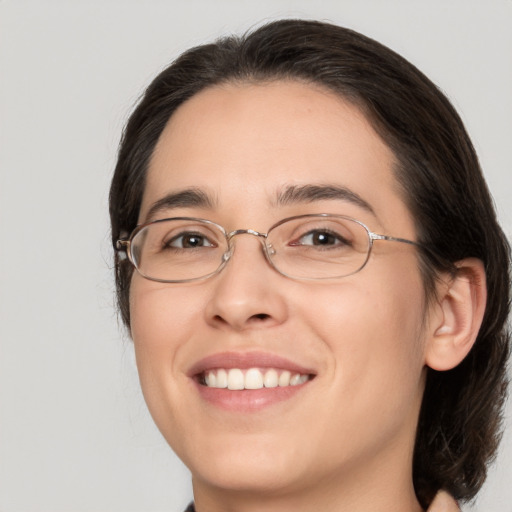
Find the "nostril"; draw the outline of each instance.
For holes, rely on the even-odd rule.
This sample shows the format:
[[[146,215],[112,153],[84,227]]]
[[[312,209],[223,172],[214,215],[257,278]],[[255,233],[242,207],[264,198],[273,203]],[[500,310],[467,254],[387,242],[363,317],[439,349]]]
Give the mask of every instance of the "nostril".
[[[265,321],[266,322],[272,319],[271,315],[263,313],[258,314],[254,314],[247,318],[240,327],[243,327],[243,325],[251,325],[255,326],[258,324],[262,323],[263,326]],[[229,320],[218,314],[213,317],[212,319],[217,326],[226,325],[230,325],[237,326],[237,321],[232,318]]]
[[[223,319],[221,315],[215,315],[213,319],[214,319],[214,321],[221,323],[227,323],[226,320]]]
[[[260,313],[262,314],[257,314],[252,316],[252,318],[259,320],[265,320],[271,317],[269,316],[271,315]]]

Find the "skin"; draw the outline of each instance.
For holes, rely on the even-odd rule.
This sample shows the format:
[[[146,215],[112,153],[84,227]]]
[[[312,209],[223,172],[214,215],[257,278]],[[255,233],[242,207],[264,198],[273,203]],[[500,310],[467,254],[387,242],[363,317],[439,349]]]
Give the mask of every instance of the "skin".
[[[439,320],[439,314],[427,315],[415,247],[393,242],[376,242],[368,265],[355,275],[332,281],[294,281],[275,272],[264,259],[259,241],[250,235],[237,237],[234,257],[221,273],[205,281],[183,284],[165,284],[149,281],[134,273],[130,291],[131,325],[141,384],[151,414],[167,441],[192,472],[197,511],[256,511],[421,511],[412,486],[412,451],[425,377],[425,364],[433,329],[430,319]],[[157,212],[156,217],[191,216],[213,220],[230,230],[251,228],[264,233],[274,223],[286,217],[306,213],[346,214],[363,222],[375,232],[415,240],[415,223],[404,203],[393,173],[394,156],[356,107],[319,88],[295,82],[276,82],[268,84],[223,85],[205,90],[184,103],[171,118],[158,143],[149,168],[139,221],[144,222],[152,205],[168,193],[197,186],[214,199],[212,207],[180,207]],[[187,372],[199,359],[221,352],[249,353],[256,350],[281,356],[314,370],[315,378],[289,400],[249,413],[226,411],[204,401]],[[334,184],[350,189],[371,205],[373,213],[350,201],[332,199],[276,206],[274,198],[286,185]]]

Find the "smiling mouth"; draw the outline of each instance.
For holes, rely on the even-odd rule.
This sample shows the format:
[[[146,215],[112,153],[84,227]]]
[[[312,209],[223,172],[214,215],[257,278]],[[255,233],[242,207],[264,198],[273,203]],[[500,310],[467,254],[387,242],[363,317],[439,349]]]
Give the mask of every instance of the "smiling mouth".
[[[234,368],[218,368],[202,372],[198,377],[200,384],[208,388],[225,389],[233,391],[248,390],[258,390],[266,388],[289,387],[303,385],[314,377],[313,374],[297,373],[286,370],[271,368],[250,368],[246,369]]]

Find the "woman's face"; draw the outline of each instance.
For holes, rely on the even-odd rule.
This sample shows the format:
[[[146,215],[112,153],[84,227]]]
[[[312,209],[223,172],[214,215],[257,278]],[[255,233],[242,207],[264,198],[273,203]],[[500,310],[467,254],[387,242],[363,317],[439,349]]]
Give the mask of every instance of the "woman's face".
[[[357,274],[331,281],[296,281],[279,274],[267,263],[259,240],[252,235],[235,236],[235,253],[223,271],[207,280],[183,284],[165,284],[149,281],[134,272],[130,294],[131,324],[142,388],[152,416],[170,445],[191,469],[196,484],[241,491],[292,492],[328,481],[348,484],[362,478],[390,479],[399,472],[410,471],[415,430],[424,383],[424,294],[415,247],[406,244],[376,241],[368,264]],[[225,85],[207,89],[183,104],[170,120],[159,141],[150,164],[139,222],[181,216],[206,218],[224,226],[227,231],[248,228],[263,232],[282,218],[311,213],[330,213],[350,216],[365,223],[374,232],[415,240],[414,222],[403,201],[393,173],[394,156],[357,108],[325,90],[293,81],[257,85]],[[285,373],[306,375],[298,386],[235,390],[205,387],[204,374],[233,370],[233,377],[252,368],[255,377]],[[311,185],[330,188],[315,196],[289,193],[295,189]],[[189,189],[202,192],[177,201],[170,196]],[[148,212],[158,201],[161,207],[148,219]],[[289,201],[278,201],[287,190]]]

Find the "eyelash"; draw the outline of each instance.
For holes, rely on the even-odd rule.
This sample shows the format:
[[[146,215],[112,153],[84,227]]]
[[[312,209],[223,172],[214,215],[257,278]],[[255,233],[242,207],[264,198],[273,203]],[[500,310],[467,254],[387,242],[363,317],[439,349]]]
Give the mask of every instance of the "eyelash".
[[[214,243],[210,241],[208,237],[200,233],[189,232],[185,232],[172,237],[171,239],[163,242],[161,247],[164,249],[178,250],[182,250],[195,249],[199,247],[215,247]],[[197,247],[179,247],[172,245],[176,241],[181,239],[182,240],[181,244],[183,245],[183,240],[186,238],[193,238],[195,237],[199,239],[204,243],[206,241],[210,245],[201,245]]]
[[[330,248],[343,245],[348,246],[352,245],[346,238],[335,232],[330,230],[324,229],[313,229],[302,235],[296,239],[296,241],[290,243],[289,245],[294,246],[316,246],[316,247],[324,245],[324,248]],[[339,243],[329,244],[306,244],[299,242],[307,237],[315,236],[316,235],[326,235],[334,238]]]

